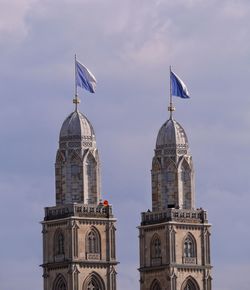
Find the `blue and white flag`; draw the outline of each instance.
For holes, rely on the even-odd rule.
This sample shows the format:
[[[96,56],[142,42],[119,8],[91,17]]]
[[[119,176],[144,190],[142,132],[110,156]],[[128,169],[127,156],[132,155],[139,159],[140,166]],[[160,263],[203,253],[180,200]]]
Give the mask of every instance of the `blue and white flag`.
[[[186,86],[182,80],[173,72],[171,71],[170,75],[171,85],[171,92],[172,96],[175,96],[183,98],[190,98],[190,96]]]
[[[88,91],[92,93],[95,93],[96,85],[97,82],[94,76],[89,70],[89,69],[80,63],[76,60],[75,62],[76,68],[76,85],[80,87],[84,88]]]

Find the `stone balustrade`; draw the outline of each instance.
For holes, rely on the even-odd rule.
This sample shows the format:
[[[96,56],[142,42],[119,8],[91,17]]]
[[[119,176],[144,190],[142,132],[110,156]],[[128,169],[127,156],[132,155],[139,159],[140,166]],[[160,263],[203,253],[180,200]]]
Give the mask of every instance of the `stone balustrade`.
[[[169,208],[164,211],[158,212],[152,212],[150,211],[141,213],[141,225],[144,225],[153,224],[165,222],[172,221],[187,223],[206,223],[208,222],[207,217],[207,213],[205,210],[201,209],[181,209]]]
[[[112,206],[110,205],[106,206],[101,203],[97,205],[93,205],[74,203],[75,204],[61,205],[63,206],[46,207],[45,210],[45,216],[44,220],[52,220],[60,218],[68,217],[73,216],[77,216],[82,217],[80,216],[89,217],[96,217],[111,218],[113,217],[112,210]]]

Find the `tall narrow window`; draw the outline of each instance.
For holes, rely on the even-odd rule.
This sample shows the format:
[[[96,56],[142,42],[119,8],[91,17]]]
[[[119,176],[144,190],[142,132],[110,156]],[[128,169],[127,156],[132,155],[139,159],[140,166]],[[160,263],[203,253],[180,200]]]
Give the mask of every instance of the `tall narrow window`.
[[[86,252],[89,258],[94,259],[100,259],[101,244],[100,243],[100,236],[97,230],[98,229],[92,228],[90,232],[87,234],[86,239]]]
[[[176,169],[175,167],[171,162],[167,169],[166,176],[166,181],[169,183],[174,182],[176,178]]]
[[[111,229],[111,236],[110,234],[111,238],[111,258],[114,259],[115,259],[116,255],[115,250],[115,229],[113,226]]]
[[[181,168],[181,181],[180,187],[182,192],[183,206],[184,209],[191,209],[192,207],[192,189],[191,174],[191,170],[190,166],[186,160],[183,160],[183,162]]]
[[[210,264],[210,234],[208,231],[205,237],[206,245],[206,263],[209,264]]]
[[[170,233],[171,249],[170,255],[171,259],[171,262],[176,262],[176,248],[175,233],[176,235],[175,230],[171,230]]]
[[[161,249],[161,242],[159,236],[156,234],[155,234],[152,239],[151,242],[151,265],[154,266],[158,266],[162,264]]]
[[[97,202],[97,163],[93,155],[89,153],[85,164],[85,168],[87,176],[87,187],[88,203],[93,203],[93,204]]]
[[[71,174],[72,178],[80,180],[78,179],[80,179],[81,169],[79,165],[71,165]]]
[[[184,243],[184,257],[194,257],[194,247],[193,242],[190,238],[189,236],[188,239],[187,237]]]
[[[89,253],[97,253],[99,252],[98,245],[98,241],[96,235],[93,231],[91,231],[88,236],[88,241],[89,245],[88,250],[89,248]]]
[[[154,237],[151,243],[151,248],[152,258],[157,258],[161,257],[161,242],[159,238],[158,237]]]
[[[64,236],[63,234],[60,230],[56,232],[54,238],[54,254],[57,255],[63,255],[65,254],[64,247]]]
[[[195,239],[191,233],[189,233],[184,240],[183,245],[183,262],[185,263],[192,264],[196,264],[196,244]]]

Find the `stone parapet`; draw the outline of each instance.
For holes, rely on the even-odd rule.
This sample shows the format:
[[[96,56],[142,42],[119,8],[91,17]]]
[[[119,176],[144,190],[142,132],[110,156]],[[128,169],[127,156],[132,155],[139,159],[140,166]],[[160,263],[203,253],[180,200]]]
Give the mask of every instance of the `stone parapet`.
[[[95,218],[93,217],[102,218],[113,218],[112,210],[112,206],[110,205],[106,206],[101,203],[97,205],[80,204],[78,203],[76,204],[69,204],[51,207],[45,207],[45,216],[44,220],[46,221],[48,220],[52,220],[64,218],[72,216],[83,217],[88,217]]]
[[[141,213],[141,226],[166,222],[172,221],[173,222],[194,223],[208,223],[207,214],[206,210],[200,209],[193,210],[187,209],[180,209],[170,208],[166,210],[159,212],[149,212],[151,211]]]

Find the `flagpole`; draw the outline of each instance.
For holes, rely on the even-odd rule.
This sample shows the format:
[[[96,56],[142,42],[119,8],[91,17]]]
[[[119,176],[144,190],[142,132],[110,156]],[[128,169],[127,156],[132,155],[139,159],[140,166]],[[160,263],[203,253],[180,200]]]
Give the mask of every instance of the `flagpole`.
[[[170,108],[169,106],[170,114],[170,119],[172,119],[172,90],[171,75],[171,65],[170,65],[169,69],[170,77],[169,75],[170,79]]]
[[[170,104],[168,108],[168,111],[170,111],[170,118],[172,121],[172,112],[176,110],[175,109],[173,105],[172,96],[172,87],[171,74],[172,70],[171,72],[171,64],[169,68],[170,76]]]
[[[77,60],[76,59],[76,53],[75,55],[74,61],[75,63],[75,89],[74,87],[75,95],[73,101],[73,102],[75,105],[75,111],[78,111],[78,104],[80,103],[80,99],[78,97],[77,85],[76,76],[77,76],[76,65]]]

